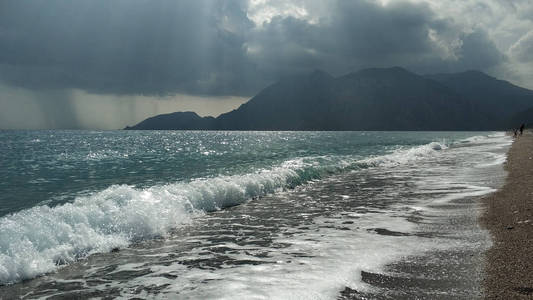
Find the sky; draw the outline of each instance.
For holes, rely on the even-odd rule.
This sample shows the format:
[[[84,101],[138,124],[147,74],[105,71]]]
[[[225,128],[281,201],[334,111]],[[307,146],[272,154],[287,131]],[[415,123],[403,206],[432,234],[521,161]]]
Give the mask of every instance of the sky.
[[[321,69],[335,76],[343,75],[363,68],[400,66],[419,74],[457,72],[475,69],[533,90],[533,0],[521,0],[279,0],[85,0],[1,0],[0,5],[0,129],[119,129],[157,114],[178,111],[194,111],[203,116],[216,116],[239,106],[268,85],[285,76]]]

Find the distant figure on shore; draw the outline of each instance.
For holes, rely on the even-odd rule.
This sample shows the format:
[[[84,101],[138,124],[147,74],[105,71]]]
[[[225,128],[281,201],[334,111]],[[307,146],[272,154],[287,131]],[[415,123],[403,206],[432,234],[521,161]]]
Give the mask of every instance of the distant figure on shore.
[[[524,127],[525,129],[525,125],[526,124],[522,123],[519,130],[520,130],[520,135],[524,134],[523,133]]]
[[[514,133],[513,138],[517,138],[518,130],[519,129],[514,129],[513,131]]]

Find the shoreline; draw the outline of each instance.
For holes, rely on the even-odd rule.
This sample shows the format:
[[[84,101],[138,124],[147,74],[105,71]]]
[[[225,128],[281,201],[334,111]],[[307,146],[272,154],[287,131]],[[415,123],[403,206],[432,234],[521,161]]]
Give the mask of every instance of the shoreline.
[[[460,198],[440,204],[429,205],[435,209],[435,213],[421,214],[419,220],[414,221],[419,224],[419,231],[423,236],[450,243],[452,246],[404,257],[400,260],[387,264],[378,274],[362,270],[361,275],[362,281],[370,286],[374,290],[360,291],[346,287],[339,292],[338,299],[483,299],[487,297],[487,265],[489,261],[487,255],[497,241],[490,230],[482,221],[486,216],[487,207],[486,200],[498,193],[508,184],[508,171],[506,165],[499,164],[484,171],[490,183],[486,182],[493,190],[487,194],[478,196],[474,195]],[[489,299],[517,299],[515,295],[507,294],[506,296],[494,297]],[[521,139],[529,139],[533,145],[533,134],[527,132]],[[529,291],[526,287],[516,290],[523,293]],[[508,147],[503,153],[509,154],[511,147]],[[494,273],[497,280],[502,273]],[[533,294],[522,294],[530,299]],[[527,260],[529,255],[522,256]],[[533,151],[528,157],[533,155]],[[533,197],[533,188],[531,193]]]
[[[485,257],[484,253],[490,248],[490,235],[478,222],[478,218],[484,213],[480,204],[481,198],[474,196],[460,199],[441,206],[443,214],[439,216],[423,216],[419,223],[421,236],[432,239],[442,239],[457,245],[442,249],[437,248],[421,254],[416,254],[404,257],[400,260],[388,264],[378,273],[374,273],[363,270],[361,273],[362,281],[375,289],[364,293],[347,287],[339,293],[338,299],[349,300],[380,299],[484,299],[483,288]]]
[[[435,162],[417,163],[415,168],[402,168],[402,176],[382,176],[384,169],[377,168],[375,173],[371,167],[364,172],[349,173],[340,180],[334,176],[288,197],[280,195],[270,197],[269,201],[253,201],[214,213],[208,218],[170,239],[90,257],[83,263],[77,263],[41,277],[0,290],[0,297],[12,298],[23,296],[95,297],[101,294],[117,294],[121,291],[152,294],[177,292],[172,288],[183,277],[181,269],[166,269],[169,263],[199,270],[231,270],[220,267],[226,265],[257,265],[268,266],[273,262],[285,262],[294,275],[304,269],[306,277],[312,274],[303,262],[313,257],[313,246],[292,248],[291,243],[282,244],[292,237],[296,241],[311,241],[310,246],[324,237],[345,237],[332,244],[335,261],[362,267],[356,270],[360,276],[358,285],[351,286],[361,292],[347,288],[339,292],[338,299],[359,299],[444,298],[465,299],[482,298],[482,281],[485,253],[489,248],[491,239],[487,230],[480,230],[479,218],[483,213],[482,196],[503,186],[506,174],[502,165],[511,140],[500,134],[507,142],[500,152],[488,151],[500,159],[485,155],[486,160],[473,159],[470,148],[457,147],[451,154],[442,153]],[[325,266],[326,275],[343,272],[342,278],[352,278],[352,267],[331,269],[335,264],[319,264],[314,266]],[[236,216],[245,216],[242,224],[254,229],[251,234],[232,234]],[[401,243],[406,240],[411,242],[407,246],[411,251],[385,251],[382,256],[378,250]],[[257,247],[261,252],[243,253],[252,260],[224,255],[235,254],[244,246]],[[393,207],[394,215],[382,214],[388,219],[364,219],[365,213],[387,212],[387,207]],[[458,166],[459,170],[453,168],[425,173],[431,180],[422,179],[421,170],[432,170],[431,166],[443,165]],[[227,232],[225,243],[239,245],[239,249],[219,246],[219,232]],[[210,257],[185,255],[194,249],[210,249]],[[145,255],[131,255],[140,249],[145,253],[155,253],[152,261],[146,262]],[[354,249],[360,249],[362,259],[347,259]],[[280,212],[284,212],[287,220],[283,228],[278,228]],[[466,165],[478,165],[483,164],[482,171],[467,171]],[[163,284],[148,286],[145,282],[152,282],[152,277],[159,277]],[[274,233],[289,232],[280,240],[269,237]],[[192,235],[190,248],[185,249],[181,238],[188,239]],[[398,210],[394,201],[397,196],[405,199]],[[216,236],[215,244],[210,237],[198,245],[198,237]],[[501,178],[490,189],[484,186],[497,177]],[[427,190],[411,188],[417,183],[427,185]],[[333,216],[315,222],[310,216]],[[160,251],[163,247],[169,255],[160,261]],[[199,287],[211,287],[208,282],[193,282]],[[473,188],[464,182],[475,184],[478,180],[482,188]],[[152,267],[165,269],[164,274],[152,271]],[[130,266],[138,261],[142,260],[142,268]],[[325,247],[320,250],[319,257],[333,257],[324,254]],[[391,259],[371,261],[374,254],[376,258],[387,257]],[[376,237],[379,243],[364,245]],[[310,207],[309,213],[302,214],[302,208]],[[294,280],[294,284],[303,283],[307,289],[306,281]],[[262,251],[271,244],[274,250]],[[281,253],[281,256],[272,256],[268,253]],[[366,287],[374,286],[376,293]],[[263,282],[262,275],[255,279]],[[220,286],[212,290],[219,293]],[[248,280],[256,275],[251,272]],[[485,144],[492,145],[500,143],[490,142]],[[396,194],[385,193],[394,190]]]
[[[485,197],[481,201],[485,209],[483,214],[480,218],[480,224],[491,233],[493,245],[486,253],[486,263],[484,274],[483,286],[486,299],[531,299],[533,295],[533,150],[533,131],[525,131],[523,136],[517,137],[508,152],[508,157],[504,167],[508,174],[504,186],[497,191]]]

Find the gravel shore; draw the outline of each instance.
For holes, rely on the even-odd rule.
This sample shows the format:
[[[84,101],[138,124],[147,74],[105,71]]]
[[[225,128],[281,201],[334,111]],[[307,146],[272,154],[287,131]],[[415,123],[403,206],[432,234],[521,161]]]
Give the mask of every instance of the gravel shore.
[[[487,299],[533,299],[533,132],[527,130],[524,135],[517,138],[508,152],[508,158],[505,167],[508,173],[505,185],[498,191],[482,199],[487,209],[481,218],[481,222],[490,232],[493,238],[493,247],[487,251],[487,263],[485,269],[484,290]]]

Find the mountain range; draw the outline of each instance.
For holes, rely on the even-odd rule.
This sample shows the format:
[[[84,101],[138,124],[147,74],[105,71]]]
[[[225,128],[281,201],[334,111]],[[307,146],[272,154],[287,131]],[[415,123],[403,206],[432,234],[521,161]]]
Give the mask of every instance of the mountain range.
[[[339,77],[334,77],[325,72],[318,70],[302,75],[286,77],[267,87],[238,108],[217,117],[201,117],[193,112],[178,112],[154,116],[126,129],[134,130],[157,129],[192,130],[489,130],[504,129],[518,126],[517,122],[527,122],[527,118],[533,117],[533,91],[516,86],[506,81],[500,80],[478,71],[470,71],[449,74],[419,75],[398,67],[365,69]]]

